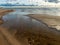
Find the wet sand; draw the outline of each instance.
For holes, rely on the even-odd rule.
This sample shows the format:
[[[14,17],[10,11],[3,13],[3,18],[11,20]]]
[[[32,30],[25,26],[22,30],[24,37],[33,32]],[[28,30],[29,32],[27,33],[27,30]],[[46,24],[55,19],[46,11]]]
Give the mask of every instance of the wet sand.
[[[16,38],[8,32],[8,28],[2,27],[0,26],[0,32],[1,32],[1,34],[3,34],[3,38],[2,35],[1,36],[2,38],[1,38],[2,43],[0,43],[2,45],[3,44],[3,45],[22,45],[23,43],[21,44],[18,40],[16,40]],[[26,43],[25,45],[27,45]],[[6,41],[6,42],[3,42]],[[2,40],[3,39],[3,40]],[[5,43],[6,43],[6,44]]]
[[[2,9],[0,9],[0,16],[2,16],[14,11],[14,10]]]
[[[10,10],[4,9],[0,9],[0,24],[3,24],[3,19],[2,21],[3,16],[9,13],[14,11],[15,10]]]
[[[11,45],[10,42],[9,43],[5,36],[1,31],[1,26],[0,29],[0,45]],[[13,12],[13,10],[1,9],[0,10],[0,27],[2,23],[3,24],[4,23],[2,19],[3,16],[11,12]],[[3,27],[3,29],[4,29],[4,28]]]
[[[0,30],[0,45],[10,45],[10,44],[3,34],[2,34]]]
[[[39,21],[41,21],[45,23],[50,27],[56,28],[56,29],[60,30],[59,26],[60,28],[60,16],[54,16],[43,14],[31,14],[29,15],[28,16],[35,19]]]

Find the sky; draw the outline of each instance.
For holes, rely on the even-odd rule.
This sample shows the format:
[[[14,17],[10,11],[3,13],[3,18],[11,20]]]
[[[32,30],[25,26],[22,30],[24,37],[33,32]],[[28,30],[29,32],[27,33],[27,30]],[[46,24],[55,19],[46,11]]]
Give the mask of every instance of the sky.
[[[18,2],[20,3],[18,4],[28,4],[26,5],[31,4],[43,5],[60,5],[60,0],[0,0],[0,4],[3,3],[9,2],[10,3],[14,4]],[[29,3],[29,1],[30,1],[30,2]],[[37,4],[37,2],[38,2],[38,3]]]

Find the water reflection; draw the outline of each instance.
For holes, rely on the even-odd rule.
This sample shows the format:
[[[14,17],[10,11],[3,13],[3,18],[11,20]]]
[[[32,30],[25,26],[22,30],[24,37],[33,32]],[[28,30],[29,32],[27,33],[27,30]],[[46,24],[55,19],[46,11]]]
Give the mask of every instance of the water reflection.
[[[4,24],[8,25],[6,24],[14,26],[12,25],[17,24],[19,24],[17,26],[21,24],[22,23],[27,23],[25,24],[32,23],[38,23],[39,25],[40,22],[33,19],[29,17],[20,15],[7,15],[3,17],[3,20],[6,22]]]
[[[43,24],[43,23],[31,18],[27,16],[24,16],[29,14],[25,13],[22,12],[21,14],[17,12],[19,11],[14,11],[16,12],[13,12],[4,16],[3,17],[4,22],[3,26],[7,27],[11,27],[18,28],[18,27],[22,28],[22,27],[27,29],[27,28],[31,29],[33,27],[39,30],[39,28],[48,28],[47,25]]]
[[[24,22],[28,24],[29,22],[30,24],[33,23],[37,22],[35,21],[29,17],[23,15],[34,14],[46,14],[55,15],[60,13],[57,11],[60,11],[58,8],[40,8],[38,9],[15,9],[14,8],[15,12],[10,13],[4,16],[3,17],[4,22],[5,21],[4,25],[8,26],[12,26],[17,25],[16,28],[19,24],[20,25],[21,22]],[[39,23],[38,24],[39,26]],[[36,25],[37,24],[35,24],[35,25]]]
[[[40,22],[31,18],[27,16],[24,16],[32,13],[31,12],[33,13],[34,12],[39,13],[39,12],[42,13],[40,11],[42,10],[44,13],[43,9],[24,9],[22,10],[24,11],[20,11],[23,9],[13,9],[16,11],[11,13],[10,13],[4,16],[3,17],[4,22],[3,26],[8,27],[13,27],[16,28],[21,27],[25,28],[23,27],[27,28],[31,28],[29,29],[33,28],[36,28],[36,30],[38,29],[39,31],[40,28],[44,29],[42,28],[46,29],[44,28],[48,29],[48,26],[47,28],[48,24],[47,26],[46,24],[41,21]],[[49,12],[51,9],[47,9],[47,12]],[[46,10],[45,8],[44,10]],[[28,11],[32,11],[30,12]],[[54,9],[53,8],[53,10],[54,10]],[[52,11],[52,13],[53,13],[53,12]],[[48,10],[49,10],[49,11],[48,11]],[[38,11],[38,12],[37,12],[37,11]],[[34,29],[34,30],[35,30],[35,29]]]
[[[60,15],[59,11],[60,13],[60,8],[41,8],[37,9],[39,8],[35,9],[37,8],[31,9],[33,8],[29,9],[31,8],[26,9],[28,8],[25,9],[23,8],[19,9],[13,9],[16,10],[15,15],[16,13],[21,14],[47,14],[57,16],[55,15],[59,16]]]

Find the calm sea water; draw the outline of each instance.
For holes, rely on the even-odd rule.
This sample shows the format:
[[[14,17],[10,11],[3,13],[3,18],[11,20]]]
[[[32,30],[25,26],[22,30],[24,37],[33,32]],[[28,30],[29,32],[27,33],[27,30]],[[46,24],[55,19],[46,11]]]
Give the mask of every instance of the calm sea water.
[[[16,11],[13,13],[18,14],[46,14],[56,16],[60,16],[60,9],[58,8],[38,8],[40,9],[36,8],[32,9],[31,7],[30,9],[28,8],[29,9],[25,8],[27,9],[22,8],[20,9],[13,9]]]

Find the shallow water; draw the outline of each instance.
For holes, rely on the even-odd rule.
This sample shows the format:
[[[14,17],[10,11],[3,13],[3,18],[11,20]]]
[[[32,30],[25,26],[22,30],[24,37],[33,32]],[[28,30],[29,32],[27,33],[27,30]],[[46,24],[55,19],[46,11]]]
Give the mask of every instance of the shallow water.
[[[29,14],[49,14],[50,13],[51,15],[54,15],[54,14],[56,15],[57,14],[57,11],[60,11],[59,9],[56,8],[49,8],[47,9],[47,8],[41,8],[41,9],[14,9],[15,11],[4,16],[3,16],[4,24],[2,25],[9,27],[9,26],[15,26],[15,27],[19,27],[21,25],[21,23],[26,23],[27,26],[29,24],[29,26],[32,25],[36,22],[36,24],[35,24],[38,27],[40,26],[43,25],[43,27],[46,27],[47,25],[45,23],[42,23],[41,21],[40,22],[38,21],[38,22],[36,22],[37,20],[34,21],[35,20],[27,16],[24,16]],[[56,14],[55,14],[56,13]],[[38,22],[39,22],[39,23]],[[41,22],[41,23],[40,23]]]
[[[8,14],[4,16],[3,17],[4,22],[2,26],[9,28],[11,27],[14,28],[22,28],[23,30],[28,29],[32,30],[30,29],[33,28],[33,30],[39,30],[40,28],[44,28],[48,29],[48,28],[46,24],[41,22],[42,21],[38,21],[27,16],[25,16],[29,14],[24,12],[25,11],[21,12],[20,11],[22,10],[16,10],[16,11]]]
[[[24,16],[29,14],[24,14],[22,11],[22,14],[18,14],[17,12],[12,12],[14,13],[11,13],[7,15],[3,16],[3,19],[5,23],[2,25],[9,26],[20,26],[21,23],[25,24],[24,23],[31,25],[29,24],[33,23],[37,23],[38,27],[40,22],[27,16]],[[41,24],[39,25],[42,25],[42,21]],[[44,25],[44,24],[43,23],[43,25]]]
[[[48,25],[41,21],[38,21],[30,17],[26,16],[27,15],[29,14],[24,12],[25,11],[20,12],[20,10],[16,10],[16,11],[8,14],[4,16],[3,17],[4,23],[1,25],[9,29],[9,32],[13,32],[10,34],[14,33],[14,31],[18,29],[23,32],[24,31],[28,30],[34,33],[37,33],[35,32],[39,33],[41,32],[39,31],[44,32],[46,33],[44,34],[48,34],[46,32],[50,32],[57,34],[60,34],[58,33],[57,33],[57,29],[49,27],[48,26]]]

